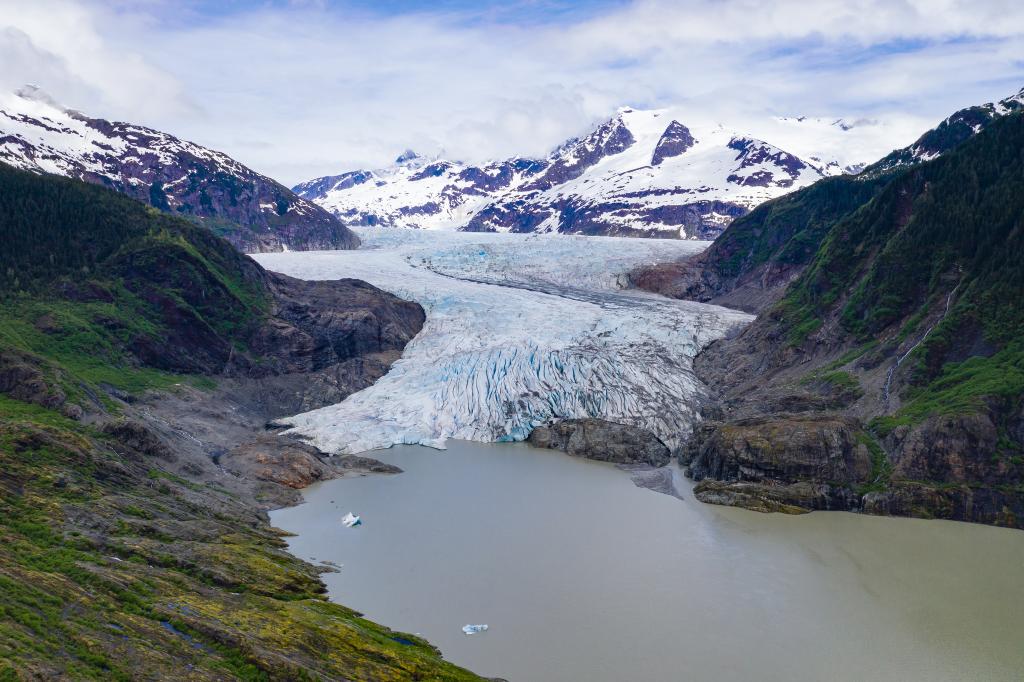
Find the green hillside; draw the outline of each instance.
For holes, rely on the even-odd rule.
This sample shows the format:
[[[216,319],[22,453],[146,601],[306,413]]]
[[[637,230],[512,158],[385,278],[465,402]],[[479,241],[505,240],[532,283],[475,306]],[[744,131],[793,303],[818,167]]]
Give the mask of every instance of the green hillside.
[[[284,541],[250,501],[215,483],[199,483],[167,470],[180,455],[119,416],[131,394],[187,382],[208,389],[225,363],[260,363],[245,344],[266,317],[271,303],[267,272],[207,230],[96,186],[51,176],[39,176],[0,167],[0,545],[0,680],[57,679],[125,680],[147,678],[270,680],[463,680],[479,678],[442,660],[439,651],[416,636],[394,633],[325,598],[318,570],[286,553]]]

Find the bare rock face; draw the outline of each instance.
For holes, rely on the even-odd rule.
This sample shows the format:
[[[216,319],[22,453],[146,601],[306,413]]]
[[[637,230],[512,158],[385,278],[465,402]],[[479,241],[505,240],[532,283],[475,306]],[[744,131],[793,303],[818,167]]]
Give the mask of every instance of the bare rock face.
[[[651,165],[656,166],[662,163],[665,159],[681,155],[697,143],[688,128],[677,121],[673,120],[663,133],[656,146],[652,156]]]
[[[159,458],[169,462],[174,462],[178,459],[171,449],[161,438],[143,423],[129,419],[123,419],[116,421],[104,423],[100,430],[109,436],[117,443],[140,455]]]
[[[278,360],[281,372],[315,371],[351,358],[384,351],[400,350],[421,330],[426,314],[418,304],[397,298],[361,280],[306,281],[271,273],[270,282],[275,301],[274,318],[259,332],[253,346],[262,356]]]
[[[751,186],[773,186],[790,187],[800,177],[800,173],[809,167],[802,160],[784,151],[769,146],[758,140],[746,138],[733,138],[728,146],[738,152],[736,159],[740,164],[737,172],[729,176],[728,180],[737,184]],[[767,162],[771,162],[775,172],[759,168]],[[758,168],[753,173],[745,174],[738,171],[750,168]]]
[[[856,503],[856,497],[847,491],[822,483],[806,481],[791,484],[759,483],[740,481],[720,481],[707,479],[694,486],[694,495],[700,502],[739,507],[764,513],[802,514],[814,510],[850,510]]]
[[[647,464],[653,466],[663,466],[669,462],[671,452],[659,439],[646,430],[631,426],[617,424],[597,419],[574,419],[561,421],[549,426],[536,427],[531,433],[527,442],[536,447],[561,450],[573,456],[621,464]]]
[[[698,481],[708,478],[728,480],[789,484],[808,479],[841,483],[856,483],[866,481],[871,471],[870,451],[857,438],[859,429],[853,421],[839,417],[809,416],[787,418],[777,417],[747,419],[736,422],[702,425],[689,444],[687,452],[691,476]]]
[[[552,154],[552,162],[545,170],[542,175],[523,188],[524,191],[545,190],[580,176],[587,169],[607,156],[619,153],[630,147],[635,141],[632,133],[619,116],[604,123],[586,137],[568,141]]]
[[[894,470],[899,477],[911,480],[926,480],[946,483],[1010,481],[1024,473],[1024,467],[1013,467],[1008,458],[993,458],[991,454],[998,451],[999,431],[988,414],[975,414],[940,416],[931,418],[912,429],[905,427],[898,429],[890,436],[889,443],[895,453]],[[1021,469],[1017,476],[1013,476],[1015,468]]]
[[[220,462],[229,472],[247,479],[276,483],[294,489],[304,488],[315,482],[340,477],[350,473],[400,473],[402,469],[367,457],[348,456],[332,457],[313,446],[296,440],[270,434],[266,434],[255,439],[238,445],[221,457]]]
[[[317,448],[303,443],[282,438],[275,435],[265,435],[254,440],[240,444],[221,457],[220,462],[228,471],[244,478],[273,482],[295,489],[304,488],[316,481],[334,478],[339,474],[323,461],[324,455]]]
[[[59,388],[48,381],[38,361],[22,353],[11,350],[0,351],[0,394],[4,394],[14,399],[48,408],[57,409],[65,404],[66,396]]]

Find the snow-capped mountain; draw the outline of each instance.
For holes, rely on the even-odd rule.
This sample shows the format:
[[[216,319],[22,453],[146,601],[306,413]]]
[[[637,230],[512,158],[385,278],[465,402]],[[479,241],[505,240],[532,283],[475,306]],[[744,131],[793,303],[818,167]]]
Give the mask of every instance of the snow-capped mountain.
[[[83,113],[63,108],[37,88],[29,85],[13,94],[0,97],[0,161],[18,168],[67,176],[107,186],[161,209],[199,219],[244,251],[355,248],[359,239],[333,215],[271,179],[252,170],[224,154],[146,127],[86,117]]]
[[[544,159],[515,158],[478,166],[440,159],[423,159],[408,151],[390,167],[382,170],[359,170],[309,181],[293,188],[297,194],[314,201],[350,224],[478,231],[547,232],[710,239],[736,218],[763,202],[829,175],[850,170],[832,160],[806,160],[753,136],[740,134],[718,125],[687,126],[672,110],[640,110],[625,108],[586,136],[566,142]],[[830,134],[842,134],[837,127]]]
[[[939,125],[925,133],[912,144],[904,148],[895,150],[869,167],[868,172],[882,172],[899,167],[933,159],[949,151],[987,127],[991,122],[1004,116],[1024,109],[1024,87],[1018,93],[999,101],[969,107],[959,110],[942,121]]]

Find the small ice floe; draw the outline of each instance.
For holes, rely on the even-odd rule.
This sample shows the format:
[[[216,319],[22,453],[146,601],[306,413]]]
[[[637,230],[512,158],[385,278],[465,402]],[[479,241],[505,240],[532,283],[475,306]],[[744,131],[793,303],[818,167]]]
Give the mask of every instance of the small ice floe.
[[[349,528],[356,526],[361,525],[361,517],[350,512],[341,519],[343,525]]]
[[[489,626],[486,624],[468,624],[462,627],[462,631],[467,635],[471,635],[487,631]]]

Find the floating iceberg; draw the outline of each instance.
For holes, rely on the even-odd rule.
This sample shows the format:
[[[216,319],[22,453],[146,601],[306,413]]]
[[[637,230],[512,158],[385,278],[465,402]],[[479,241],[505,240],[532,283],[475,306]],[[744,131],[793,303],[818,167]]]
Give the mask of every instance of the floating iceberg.
[[[353,514],[349,511],[341,520],[343,525],[350,528],[356,526],[361,525],[361,517]]]
[[[707,244],[689,241],[501,234],[448,233],[379,229],[359,231],[364,247],[355,251],[258,254],[256,260],[269,269],[304,279],[360,278],[402,297],[419,302],[427,311],[426,325],[384,377],[341,403],[281,420],[322,450],[342,454],[409,443],[441,448],[449,438],[487,442],[524,440],[535,426],[560,419],[591,417],[646,428],[675,450],[693,429],[703,388],[693,371],[692,360],[706,345],[747,323],[752,316],[716,306],[670,299],[621,288],[628,272],[638,264],[673,260],[701,251]]]
[[[486,624],[468,624],[462,627],[462,631],[467,635],[471,635],[483,632],[488,630],[489,626]]]

